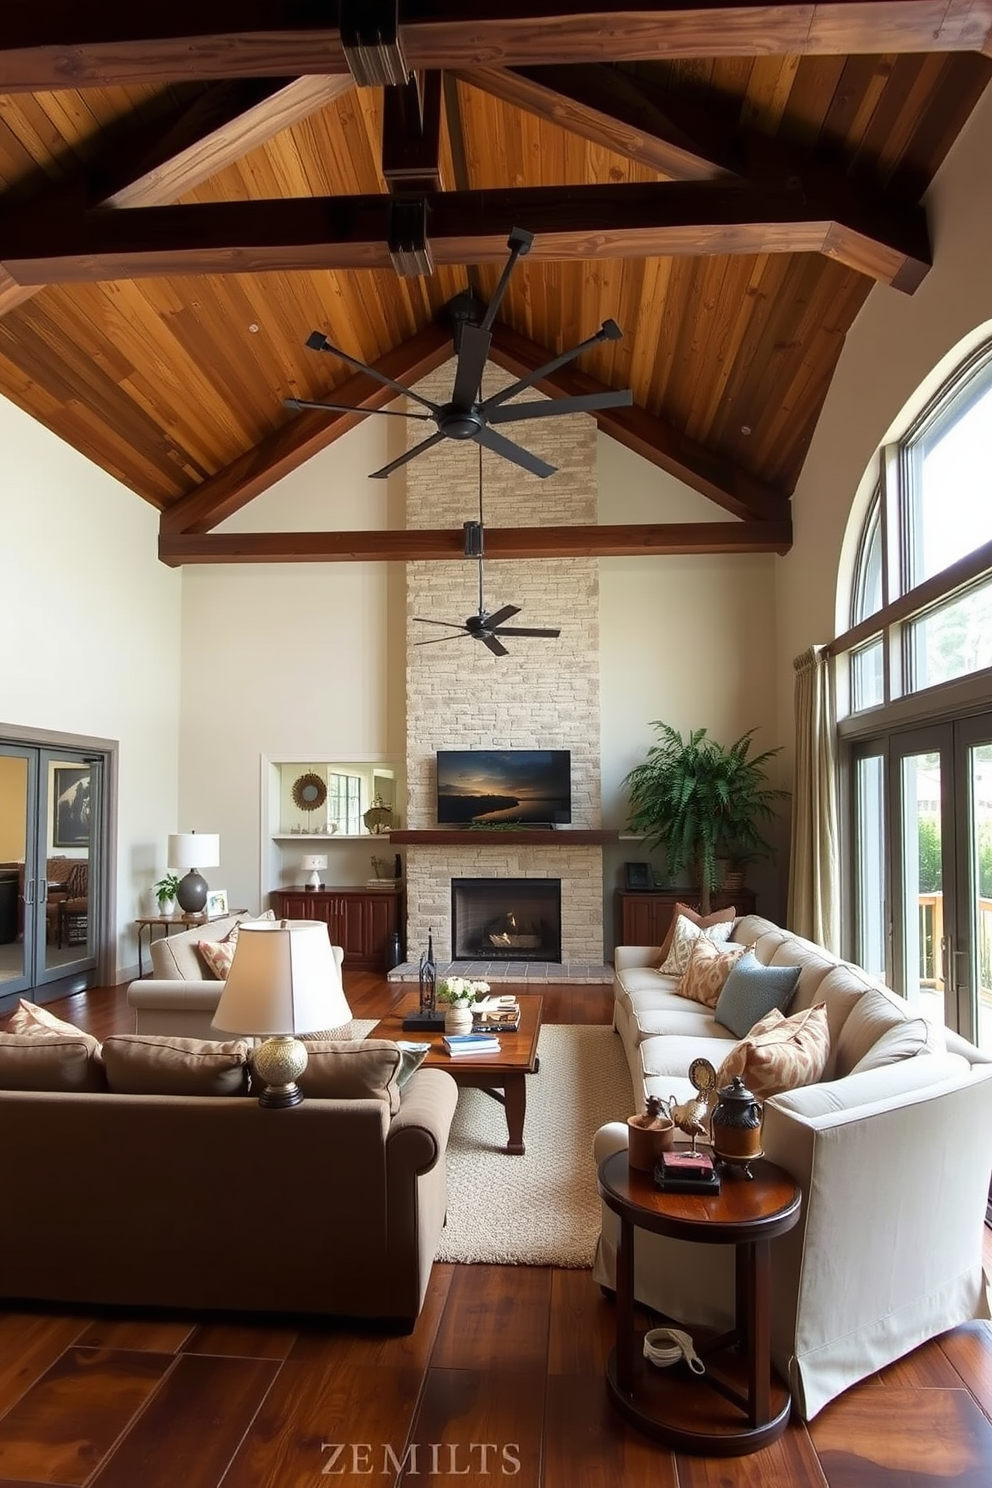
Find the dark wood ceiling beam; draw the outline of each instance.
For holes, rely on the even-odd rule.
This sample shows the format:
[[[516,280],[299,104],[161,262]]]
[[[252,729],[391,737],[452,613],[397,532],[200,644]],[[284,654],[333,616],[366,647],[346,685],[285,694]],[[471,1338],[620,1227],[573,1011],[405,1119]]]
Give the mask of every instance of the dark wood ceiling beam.
[[[486,555],[492,559],[509,560],[592,557],[628,557],[760,553],[786,554],[792,545],[791,521],[768,523],[707,523],[613,526],[572,526],[500,529],[486,528]],[[464,531],[458,530],[427,530],[194,534],[160,535],[159,558],[171,567],[194,564],[455,560],[464,558]]]
[[[923,208],[881,206],[852,183],[834,191],[790,177],[786,182],[758,180],[648,183],[436,193],[426,197],[431,251],[436,264],[504,262],[508,232],[520,224],[537,235],[530,257],[543,261],[765,253],[824,253],[880,281],[912,293],[931,266],[929,244]],[[71,214],[28,210],[9,214],[0,225],[0,266],[18,283],[39,285],[182,274],[256,273],[265,271],[383,268],[389,265],[390,198],[365,196],[229,202]]]
[[[187,532],[203,533],[245,506],[257,495],[322,451],[361,421],[363,409],[379,408],[394,400],[397,394],[362,372],[327,391],[328,398],[355,407],[356,413],[306,411],[287,417],[287,421],[260,442],[163,512],[160,525],[163,535]],[[444,363],[453,352],[452,332],[432,323],[373,364],[382,374],[407,384],[414,383]]]
[[[571,62],[760,55],[865,54],[960,51],[992,52],[992,0],[786,0],[774,5],[697,0],[693,3],[639,4],[629,0],[620,8],[558,0],[522,7],[517,0],[419,0],[415,7],[400,5],[399,46],[409,69],[486,66],[523,66]],[[172,0],[168,6],[141,8],[122,2],[83,6],[76,0],[48,0],[42,5],[6,0],[0,27],[0,91],[23,91],[214,78],[348,72],[349,66],[338,27],[313,25],[311,7],[286,6],[285,0]]]
[[[132,118],[106,130],[101,153],[83,171],[20,208],[52,215],[78,211],[83,203],[122,208],[167,205],[282,131],[346,94],[354,86],[350,76],[304,76],[290,81],[263,79],[219,84],[201,95],[171,121],[156,120],[141,126]],[[0,317],[34,297],[44,285],[19,285],[0,269]]]
[[[384,89],[383,111],[382,172],[390,191],[415,191],[427,193],[443,190],[440,169],[441,72],[436,71],[412,76],[404,87],[388,87]]]
[[[745,522],[755,519],[778,523],[789,519],[789,496],[758,480],[719,455],[683,435],[637,406],[598,411],[591,414],[601,431]],[[550,359],[546,349],[496,322],[490,354],[491,360],[519,378],[531,374]],[[549,396],[575,396],[603,391],[603,384],[570,364],[534,385]]]

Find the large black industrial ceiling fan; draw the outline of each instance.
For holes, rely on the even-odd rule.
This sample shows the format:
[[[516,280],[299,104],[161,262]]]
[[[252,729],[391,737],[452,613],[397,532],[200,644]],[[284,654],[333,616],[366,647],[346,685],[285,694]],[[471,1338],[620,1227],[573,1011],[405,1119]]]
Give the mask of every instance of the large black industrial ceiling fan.
[[[464,552],[466,557],[476,558],[478,562],[478,612],[459,623],[414,617],[415,622],[444,627],[457,633],[414,643],[418,645],[436,644],[469,636],[482,641],[495,656],[504,656],[508,654],[501,637],[522,637],[557,638],[560,634],[560,628],[530,628],[508,627],[506,622],[521,612],[521,607],[507,604],[491,615],[486,611],[484,600],[484,530],[482,504],[482,448],[480,444],[479,451],[479,521],[464,522],[465,543]]]
[[[329,353],[424,407],[428,412],[399,412],[387,409],[358,409],[347,405],[290,398],[284,400],[286,407],[386,415],[436,423],[436,432],[371,475],[382,479],[444,439],[472,440],[543,479],[557,469],[498,432],[494,426],[516,421],[630,405],[633,397],[629,389],[511,404],[509,400],[600,342],[622,338],[621,328],[609,318],[593,336],[483,401],[480,396],[482,378],[492,342],[492,327],[517,259],[531,249],[533,234],[515,227],[507,240],[510,253],[495,292],[478,324],[464,320],[456,336],[457,363],[450,402],[438,405],[332,345],[320,331],[312,331],[305,344],[316,351]]]

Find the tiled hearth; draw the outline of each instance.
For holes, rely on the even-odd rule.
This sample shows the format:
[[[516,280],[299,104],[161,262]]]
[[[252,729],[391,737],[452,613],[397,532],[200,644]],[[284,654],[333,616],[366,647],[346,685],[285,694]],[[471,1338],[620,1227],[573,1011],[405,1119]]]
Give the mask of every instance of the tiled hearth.
[[[484,979],[492,983],[526,983],[537,988],[542,984],[565,983],[607,985],[613,981],[613,966],[600,963],[565,962],[561,963],[535,962],[510,962],[501,959],[497,961],[445,961],[436,963],[437,979],[452,975]],[[416,984],[419,979],[419,963],[407,962],[399,965],[388,973],[388,980]]]

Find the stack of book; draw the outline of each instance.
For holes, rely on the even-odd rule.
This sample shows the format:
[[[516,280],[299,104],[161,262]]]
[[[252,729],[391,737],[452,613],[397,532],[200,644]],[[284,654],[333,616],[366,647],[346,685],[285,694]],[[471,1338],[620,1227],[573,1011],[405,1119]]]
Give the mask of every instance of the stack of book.
[[[474,1026],[480,1031],[484,1030],[510,1032],[518,1031],[520,1024],[520,1006],[512,996],[490,997],[473,1005]]]
[[[706,1193],[719,1193],[722,1185],[710,1154],[681,1149],[662,1154],[655,1167],[654,1176],[656,1186],[663,1192]]]
[[[443,1041],[445,1050],[451,1057],[472,1056],[500,1051],[501,1046],[498,1039],[492,1034],[479,1032],[475,1033],[445,1035]]]

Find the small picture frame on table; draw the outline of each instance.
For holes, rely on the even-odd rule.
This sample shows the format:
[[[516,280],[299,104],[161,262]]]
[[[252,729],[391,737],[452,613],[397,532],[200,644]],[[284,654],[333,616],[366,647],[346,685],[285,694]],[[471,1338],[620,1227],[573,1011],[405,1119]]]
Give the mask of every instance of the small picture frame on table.
[[[228,913],[228,895],[226,890],[214,890],[208,892],[205,907],[205,911],[208,916],[224,915]]]
[[[625,862],[624,866],[624,886],[626,891],[642,891],[651,890],[654,886],[654,878],[650,864],[641,862]]]

